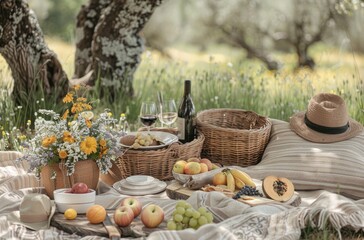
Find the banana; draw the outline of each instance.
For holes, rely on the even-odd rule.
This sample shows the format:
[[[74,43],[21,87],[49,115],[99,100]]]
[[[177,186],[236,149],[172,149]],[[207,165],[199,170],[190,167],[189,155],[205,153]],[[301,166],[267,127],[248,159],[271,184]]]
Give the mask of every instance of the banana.
[[[238,190],[242,189],[245,185],[245,183],[241,180],[239,178],[235,178],[234,176],[235,184],[235,185]]]
[[[235,190],[235,180],[231,172],[229,171],[231,170],[228,170],[224,173],[226,173],[227,179],[227,189],[231,190],[233,193]]]
[[[255,187],[256,187],[256,186],[252,179],[249,175],[244,172],[241,171],[237,169],[230,169],[230,172],[234,177],[239,179],[244,182],[246,186]]]

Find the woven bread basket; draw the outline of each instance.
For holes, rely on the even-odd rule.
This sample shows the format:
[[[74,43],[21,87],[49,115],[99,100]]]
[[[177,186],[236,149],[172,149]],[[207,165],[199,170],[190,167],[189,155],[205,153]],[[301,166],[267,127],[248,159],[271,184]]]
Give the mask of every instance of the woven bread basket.
[[[172,144],[165,148],[154,150],[145,150],[129,149],[122,154],[115,162],[120,171],[121,179],[127,178],[132,175],[148,175],[161,180],[173,180],[172,169],[175,162],[180,159],[187,159],[193,157],[200,157],[205,137],[202,133],[199,133],[197,138],[188,143],[183,144],[179,142]]]
[[[237,109],[210,109],[198,113],[196,121],[198,130],[202,132],[205,136],[205,139],[202,152],[202,156],[226,166],[236,165],[245,167],[257,164],[261,159],[265,148],[269,140],[272,123],[268,118],[259,115],[254,112]]]

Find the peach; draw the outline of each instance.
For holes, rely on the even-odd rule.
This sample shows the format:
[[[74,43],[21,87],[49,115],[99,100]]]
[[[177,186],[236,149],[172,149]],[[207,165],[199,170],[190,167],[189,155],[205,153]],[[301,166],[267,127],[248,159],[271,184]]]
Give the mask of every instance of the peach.
[[[186,161],[189,162],[195,162],[199,163],[200,161],[200,159],[195,157],[191,157],[193,158],[190,158]]]
[[[227,178],[225,173],[223,172],[218,172],[220,173],[216,173],[213,177],[212,184],[216,186],[219,185],[226,185],[227,183]]]
[[[203,163],[200,163],[201,169],[200,173],[201,171],[201,173],[208,172],[208,168],[207,164]]]
[[[202,158],[200,161],[200,163],[205,163],[207,166],[208,167],[208,171],[212,170],[212,162],[210,160],[206,158]]]
[[[189,162],[185,165],[184,169],[184,173],[189,175],[193,175],[198,174],[201,172],[201,168],[200,163],[194,162]]]

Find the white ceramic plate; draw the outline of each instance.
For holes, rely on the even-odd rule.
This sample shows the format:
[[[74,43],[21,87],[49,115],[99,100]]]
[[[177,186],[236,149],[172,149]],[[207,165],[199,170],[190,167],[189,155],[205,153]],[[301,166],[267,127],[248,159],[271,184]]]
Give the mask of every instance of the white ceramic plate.
[[[113,184],[113,188],[117,190],[119,193],[127,195],[141,196],[146,195],[155,194],[164,191],[167,185],[168,184],[164,182],[157,179],[155,179],[154,184],[152,184],[142,189],[135,188],[135,186],[130,187],[126,181],[125,179],[122,180],[117,182]]]
[[[155,178],[151,176],[145,175],[134,175],[126,178],[126,182],[130,184],[131,185],[135,185],[140,186],[147,185],[153,182]]]
[[[157,179],[154,180],[154,181],[147,185],[132,185],[128,183],[125,179],[121,180],[120,181],[120,185],[121,187],[127,189],[125,190],[130,190],[145,191],[150,189],[153,188],[159,184],[159,180]]]
[[[150,150],[163,148],[173,143],[178,141],[178,136],[175,135],[167,132],[157,131],[150,131],[150,134],[156,137],[162,144],[154,146],[142,146],[137,149],[138,150]],[[127,134],[130,135],[135,135],[138,133],[146,134],[149,132],[144,131],[142,132],[132,132]],[[130,148],[130,146],[120,143],[122,147],[126,148]]]

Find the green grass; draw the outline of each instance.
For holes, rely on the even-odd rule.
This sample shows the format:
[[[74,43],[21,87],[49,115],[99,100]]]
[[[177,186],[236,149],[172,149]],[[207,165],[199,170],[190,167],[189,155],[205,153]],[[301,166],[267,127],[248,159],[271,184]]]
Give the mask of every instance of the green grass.
[[[270,72],[258,61],[245,58],[245,51],[219,46],[210,46],[207,52],[199,52],[197,48],[186,46],[178,46],[167,50],[171,58],[167,58],[157,52],[147,51],[142,55],[142,60],[134,78],[135,97],[131,99],[121,94],[117,95],[115,101],[111,104],[100,98],[97,89],[89,95],[98,101],[95,112],[99,112],[108,107],[117,118],[121,113],[126,113],[133,130],[137,129],[140,125],[137,118],[142,100],[156,100],[158,91],[162,92],[165,98],[174,98],[178,101],[182,96],[184,79],[192,79],[192,94],[197,111],[213,108],[237,108],[255,111],[259,114],[282,120],[288,120],[293,113],[305,110],[309,99],[315,94],[321,92],[331,92],[341,95],[346,101],[351,117],[364,124],[364,85],[362,77],[364,73],[364,56],[342,51],[326,45],[316,45],[310,53],[316,61],[318,67],[313,71],[307,69],[295,70],[295,55],[291,54],[273,53],[274,57],[284,64],[283,68],[275,72]],[[23,129],[29,119],[34,120],[34,112],[40,108],[51,108],[56,110],[61,107],[51,99],[46,99],[41,91],[24,98],[32,98],[21,106],[14,106],[8,107],[9,103],[2,103],[2,106],[7,106],[5,115],[13,117],[11,127],[3,116],[0,121],[1,127],[6,131],[10,131],[13,126]],[[58,55],[68,76],[72,76],[75,47],[53,39],[47,39],[49,45]],[[0,59],[0,71],[1,75],[0,88],[8,90],[11,86],[10,73],[4,61]]]
[[[364,124],[364,85],[363,81],[364,69],[364,55],[360,55],[349,52],[343,52],[333,47],[322,45],[316,45],[310,52],[318,64],[315,70],[295,70],[295,56],[291,54],[274,53],[274,57],[286,65],[280,70],[275,72],[267,71],[260,62],[253,60],[246,60],[244,51],[218,46],[213,46],[208,49],[208,53],[199,52],[196,48],[185,46],[178,46],[167,51],[172,58],[167,58],[153,51],[147,51],[143,54],[141,63],[135,75],[134,84],[135,96],[132,100],[121,94],[117,95],[113,105],[99,98],[98,89],[88,95],[97,101],[95,112],[101,112],[106,108],[110,109],[116,118],[122,113],[126,114],[133,131],[140,126],[137,118],[142,100],[156,100],[158,91],[162,92],[165,98],[174,98],[178,101],[182,96],[184,79],[192,79],[192,94],[197,111],[213,108],[237,108],[251,110],[263,115],[278,119],[287,120],[295,112],[305,110],[309,99],[315,94],[321,92],[332,92],[340,95],[345,99],[351,117]],[[34,119],[34,112],[41,108],[60,110],[60,106],[51,99],[45,99],[42,92],[34,93],[23,106],[14,106],[8,93],[12,86],[10,75],[4,60],[0,58],[0,131],[0,150],[13,149],[20,149],[24,139],[30,136],[31,132],[29,119]],[[56,40],[48,39],[49,46],[57,53],[66,72],[71,76],[73,71],[74,47]],[[329,227],[322,230],[308,227],[302,231],[301,239],[334,239],[338,237],[336,231]],[[345,239],[360,239],[364,236],[362,232],[356,233],[347,229],[343,229],[342,234]]]

